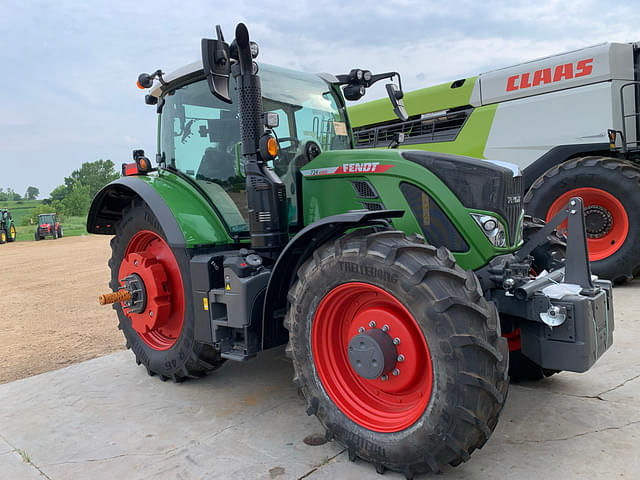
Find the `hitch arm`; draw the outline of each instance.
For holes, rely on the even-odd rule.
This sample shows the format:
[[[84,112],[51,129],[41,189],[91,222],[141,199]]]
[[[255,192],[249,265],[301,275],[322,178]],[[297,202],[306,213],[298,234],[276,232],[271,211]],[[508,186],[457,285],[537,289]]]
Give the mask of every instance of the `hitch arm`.
[[[549,234],[563,222],[567,219],[567,235],[566,260],[564,282],[579,285],[587,292],[593,291],[594,287],[591,278],[591,272],[588,255],[583,204],[582,197],[572,197],[565,207],[552,218],[542,229],[535,233],[516,255],[516,261],[521,262],[538,246],[543,244]]]

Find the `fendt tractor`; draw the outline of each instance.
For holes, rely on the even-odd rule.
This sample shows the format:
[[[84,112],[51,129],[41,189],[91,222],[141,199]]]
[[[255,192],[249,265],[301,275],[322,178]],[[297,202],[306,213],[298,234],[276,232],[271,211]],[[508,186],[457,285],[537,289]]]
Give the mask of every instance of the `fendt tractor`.
[[[345,75],[309,74],[253,62],[259,52],[243,24],[237,25],[234,42],[226,43],[218,26],[216,40],[202,39],[202,60],[166,76],[161,70],[139,76],[138,85],[151,89],[145,100],[159,113],[157,168],[137,149],[132,163],[123,165],[123,176],[106,186],[94,197],[86,223],[90,233],[112,235],[111,291],[100,298],[101,304],[113,303],[128,345],[149,374],[176,381],[205,376],[229,360],[242,361],[284,343],[295,370],[294,381],[306,402],[306,413],[317,416],[328,437],[346,446],[350,458],[371,461],[379,472],[393,468],[409,477],[461,463],[486,442],[495,427],[507,395],[509,358],[515,366],[527,364],[539,376],[562,370],[586,372],[611,345],[614,325],[611,283],[592,277],[587,259],[582,199],[573,196],[546,225],[524,218],[522,179],[516,166],[423,151],[355,150],[344,98],[357,101],[376,80],[396,78],[397,72],[377,74],[355,68]],[[386,85],[398,115],[405,116],[399,75],[398,82]],[[553,231],[566,219],[569,225],[567,246]]]
[[[640,120],[640,44],[605,43],[574,51],[535,60],[471,77],[406,93],[405,103],[409,118],[399,121],[385,99],[351,107],[350,114],[353,123],[356,148],[387,147],[400,133],[404,138],[403,148],[449,153],[513,162],[523,169],[525,208],[528,214],[549,220],[575,195],[584,201],[589,256],[594,274],[622,283],[640,272]]]
[[[49,213],[47,214],[42,214],[38,215],[38,222],[34,237],[36,241],[44,239],[48,236],[51,236],[53,240],[63,237],[63,229],[55,213]]]
[[[0,211],[0,244],[3,244],[7,242],[13,242],[17,239],[15,223],[11,214],[8,209],[2,208]]]

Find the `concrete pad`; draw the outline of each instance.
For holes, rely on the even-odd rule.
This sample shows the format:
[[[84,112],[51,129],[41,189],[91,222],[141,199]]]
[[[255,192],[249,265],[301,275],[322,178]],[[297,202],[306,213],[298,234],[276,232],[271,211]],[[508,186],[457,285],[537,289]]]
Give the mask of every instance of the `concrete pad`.
[[[312,447],[302,441],[307,435],[324,432],[314,417],[308,417],[291,381],[292,367],[279,347],[243,364],[229,362],[208,378],[182,384],[164,383],[135,364],[132,353],[122,352],[52,372],[0,386],[0,478],[41,478],[41,472],[49,479],[229,479],[358,479],[377,478],[373,465],[349,462],[343,448],[334,442]],[[640,472],[640,409],[640,348],[640,306],[635,298],[640,292],[640,280],[614,290],[617,323],[613,346],[590,372],[583,374],[562,373],[536,383],[514,384],[494,435],[481,451],[475,452],[468,463],[446,470],[447,479],[514,478],[639,478]],[[32,465],[24,463],[16,449],[27,451]],[[383,478],[400,479],[401,474],[389,473]]]

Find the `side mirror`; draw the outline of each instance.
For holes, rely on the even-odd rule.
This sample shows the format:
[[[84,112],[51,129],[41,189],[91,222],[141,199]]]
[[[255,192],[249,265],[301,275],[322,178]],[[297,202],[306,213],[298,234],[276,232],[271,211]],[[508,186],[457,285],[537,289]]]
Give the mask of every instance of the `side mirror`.
[[[398,118],[402,121],[407,121],[409,118],[403,103],[403,94],[402,90],[392,83],[390,83],[385,85],[387,92],[393,106],[394,112]]]
[[[224,40],[219,24],[216,28],[218,40],[202,39],[201,45],[203,69],[211,92],[218,98],[227,103],[233,103],[229,94],[229,81],[231,69],[231,62],[229,53],[229,45]]]

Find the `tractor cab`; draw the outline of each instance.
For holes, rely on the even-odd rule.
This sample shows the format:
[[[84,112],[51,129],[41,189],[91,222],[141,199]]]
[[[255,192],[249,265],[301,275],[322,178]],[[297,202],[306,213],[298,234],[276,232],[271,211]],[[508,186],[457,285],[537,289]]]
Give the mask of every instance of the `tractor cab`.
[[[172,75],[166,76],[167,88],[153,90],[152,95],[162,96],[160,139],[160,157],[162,163],[195,181],[217,205],[224,219],[233,233],[248,234],[249,230],[244,160],[241,154],[241,141],[237,94],[235,79],[231,79],[232,104],[227,103],[211,94],[203,73],[201,78],[191,83],[174,84]],[[322,152],[353,148],[343,98],[332,84],[315,75],[262,64],[260,69],[264,110],[269,113],[273,125],[271,130],[278,144],[277,155],[268,163],[285,184],[287,200],[287,214],[289,225],[295,227],[299,222],[300,199],[298,195],[301,168]],[[202,71],[201,63],[197,62],[180,71],[179,76],[184,78],[185,70]]]

